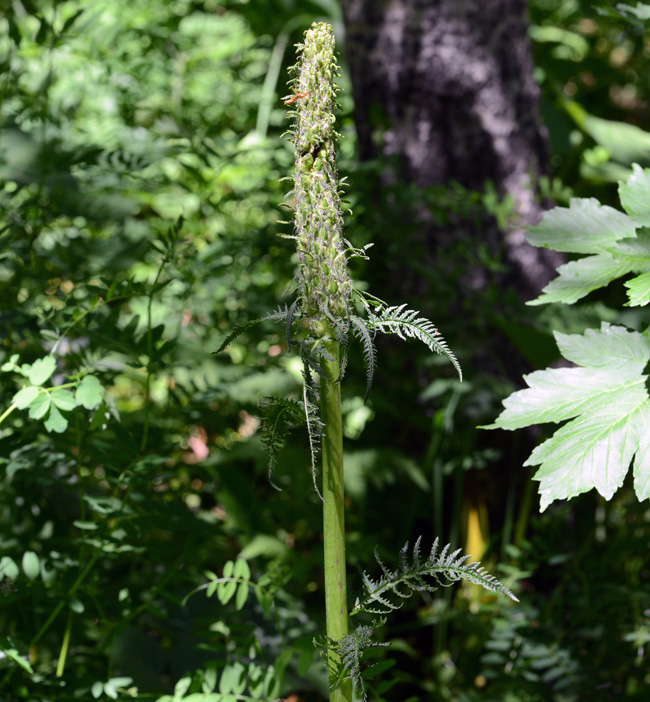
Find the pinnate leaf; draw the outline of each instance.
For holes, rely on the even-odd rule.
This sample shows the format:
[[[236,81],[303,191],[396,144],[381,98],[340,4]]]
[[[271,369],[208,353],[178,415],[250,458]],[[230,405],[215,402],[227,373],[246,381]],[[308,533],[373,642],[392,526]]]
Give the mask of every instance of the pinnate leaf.
[[[610,499],[623,482],[630,464],[634,460],[634,488],[640,501],[650,496],[650,404],[643,371],[650,358],[650,339],[648,335],[603,323],[599,331],[589,330],[583,335],[555,335],[564,357],[583,367],[552,369],[534,372],[524,378],[529,388],[514,393],[504,401],[504,410],[495,423],[487,428],[515,429],[534,424],[570,420],[551,437],[534,450],[524,465],[540,465],[535,479],[540,481],[541,510],[555,500],[570,498],[594,488],[606,499]]]
[[[642,274],[624,283],[624,285],[628,288],[629,306],[642,306],[647,305],[650,301],[650,272],[646,272]]]
[[[614,280],[631,273],[639,274],[624,284],[628,289],[629,306],[647,305],[650,301],[650,203],[650,169],[643,169],[635,165],[633,173],[628,182],[619,184],[619,195],[625,213],[603,205],[594,199],[573,199],[569,208],[558,207],[546,213],[538,226],[531,228],[527,236],[530,243],[572,253],[591,254],[584,258],[566,263],[558,268],[558,277],[548,284],[539,298],[528,303],[534,305],[559,302],[572,304],[596,289],[604,287]]]
[[[634,262],[619,258],[607,253],[603,253],[587,257],[561,265],[557,268],[558,277],[554,279],[544,288],[543,293],[540,297],[528,303],[530,305],[537,305],[558,302],[572,304],[581,299],[594,290],[604,287],[614,280],[628,273],[634,269]]]

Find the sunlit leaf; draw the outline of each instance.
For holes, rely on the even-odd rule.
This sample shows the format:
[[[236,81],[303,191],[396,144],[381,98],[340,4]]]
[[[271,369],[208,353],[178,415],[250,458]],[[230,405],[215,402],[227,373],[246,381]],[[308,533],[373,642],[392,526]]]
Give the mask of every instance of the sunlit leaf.
[[[34,580],[39,576],[40,570],[40,562],[36,553],[32,551],[27,551],[23,554],[22,561],[22,569],[25,574],[30,580]]]
[[[514,429],[533,424],[570,420],[549,439],[536,448],[528,459],[525,465],[540,465],[534,479],[540,481],[541,508],[545,509],[553,500],[566,499],[595,488],[605,499],[610,499],[622,484],[631,463],[634,458],[634,487],[639,501],[650,497],[650,403],[643,373],[650,356],[650,340],[647,335],[603,323],[599,331],[589,330],[583,335],[555,335],[564,357],[584,367],[551,369],[524,376],[529,389],[516,392],[504,401],[505,409],[490,428]]]
[[[75,395],[77,402],[87,409],[94,409],[100,405],[103,397],[103,388],[97,377],[90,375],[86,375],[80,382],[76,390]]]
[[[38,387],[32,386],[26,386],[17,392],[12,399],[12,403],[15,403],[18,409],[24,409],[30,405],[38,395],[39,391]]]
[[[0,579],[7,578],[13,580],[17,578],[20,572],[18,566],[12,558],[8,556],[3,556],[0,560]]]
[[[50,411],[47,419],[45,420],[44,425],[48,432],[61,433],[65,431],[68,425],[68,421],[60,412],[56,406],[52,404],[50,407]]]
[[[647,195],[650,191],[650,169],[643,169],[637,164],[633,164],[633,172],[627,182],[621,182],[618,187],[621,204],[628,215],[641,224],[645,226],[650,225],[650,200]]]
[[[44,384],[52,375],[56,367],[56,359],[52,356],[46,356],[37,360],[32,364],[28,374],[28,380],[34,385],[39,386]]]
[[[56,389],[51,392],[51,400],[57,408],[65,411],[69,411],[73,409],[77,406],[77,402],[73,393],[66,389]]]
[[[31,403],[29,409],[29,417],[33,419],[41,419],[47,412],[50,407],[51,402],[49,393],[45,392],[41,392]]]
[[[615,209],[601,204],[594,198],[575,199],[571,200],[569,208],[557,207],[545,213],[541,223],[527,232],[526,237],[531,244],[541,247],[546,247],[563,252],[590,254],[609,251],[612,243],[621,239],[635,236],[637,224],[631,218]]]

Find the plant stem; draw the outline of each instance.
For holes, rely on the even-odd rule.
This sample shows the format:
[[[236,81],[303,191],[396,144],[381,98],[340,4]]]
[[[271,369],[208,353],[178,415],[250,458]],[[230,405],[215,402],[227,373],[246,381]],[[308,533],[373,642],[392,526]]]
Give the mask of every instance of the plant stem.
[[[61,677],[63,675],[68,652],[72,626],[72,614],[71,610],[68,614],[68,618],[65,632],[61,648],[56,671],[56,676]]]
[[[324,373],[321,377],[321,417],[325,426],[322,449],[323,481],[324,574],[325,578],[326,627],[327,638],[338,640],[348,634],[344,509],[343,457],[342,434],[341,399],[339,378],[340,368],[340,350],[338,342],[328,339],[325,343],[325,352],[333,360],[323,357],[322,364]],[[336,661],[330,661],[330,702],[352,702],[352,690],[350,678],[339,681],[333,671]]]
[[[145,389],[144,422],[140,446],[140,450],[143,454],[146,450],[149,431],[151,402],[150,391],[152,372],[153,339],[152,336],[152,314],[153,300],[160,277],[168,260],[166,255],[161,262],[148,295],[147,316],[147,361]]]

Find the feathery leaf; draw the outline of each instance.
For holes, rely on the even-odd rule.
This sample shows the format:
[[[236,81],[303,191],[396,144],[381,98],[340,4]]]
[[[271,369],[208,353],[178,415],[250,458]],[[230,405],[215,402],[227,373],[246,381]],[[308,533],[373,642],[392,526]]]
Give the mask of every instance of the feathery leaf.
[[[356,691],[362,696],[363,700],[367,699],[364,677],[372,667],[372,663],[363,660],[364,653],[370,649],[388,647],[390,642],[378,642],[373,639],[374,630],[386,623],[384,618],[376,620],[372,625],[361,625],[352,633],[345,636],[338,640],[333,640],[327,637],[321,637],[314,642],[323,648],[333,650],[336,654],[336,658],[326,657],[330,666],[335,660],[335,666],[332,672],[337,681],[346,678],[350,678]]]
[[[364,572],[362,576],[367,594],[361,599],[357,599],[351,615],[361,612],[383,615],[401,607],[402,601],[418,591],[434,592],[439,586],[446,587],[462,579],[480,585],[490,591],[504,594],[516,601],[516,597],[502,584],[477,563],[467,563],[469,556],[459,555],[460,549],[450,553],[449,544],[438,553],[438,538],[434,541],[431,551],[426,560],[422,560],[420,553],[421,538],[418,539],[409,558],[408,542],[401,550],[399,567],[395,570],[391,570],[382,562],[377,553],[374,554],[384,574],[377,580],[373,580]]]
[[[211,352],[214,354],[220,353],[226,348],[242,333],[248,329],[256,325],[266,321],[281,321],[286,319],[292,312],[293,304],[291,309],[286,306],[283,310],[279,308],[274,312],[257,319],[237,324],[215,352]]]
[[[373,336],[364,320],[356,316],[351,316],[350,319],[352,331],[355,337],[360,340],[363,346],[363,353],[366,371],[366,390],[363,402],[367,401],[372,385],[377,359],[377,351],[374,342]]]
[[[462,372],[459,362],[449,348],[445,340],[431,321],[419,316],[419,312],[407,309],[405,304],[397,306],[387,307],[378,307],[377,311],[370,314],[367,324],[368,328],[387,333],[394,333],[404,340],[408,337],[418,339],[427,345],[429,349],[447,357],[455,367],[462,381]]]

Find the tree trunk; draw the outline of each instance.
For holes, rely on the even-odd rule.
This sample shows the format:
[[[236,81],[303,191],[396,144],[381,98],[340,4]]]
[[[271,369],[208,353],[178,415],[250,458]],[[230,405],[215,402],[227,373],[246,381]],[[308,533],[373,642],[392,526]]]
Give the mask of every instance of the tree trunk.
[[[526,300],[537,295],[551,277],[560,259],[555,253],[530,247],[525,241],[521,226],[538,223],[542,209],[535,193],[537,177],[546,170],[546,138],[538,116],[539,89],[533,77],[533,63],[528,35],[525,0],[343,0],[347,50],[352,77],[361,160],[385,157],[393,165],[382,174],[384,185],[407,182],[424,188],[456,182],[470,191],[484,191],[490,181],[500,199],[512,196],[514,215],[504,233],[493,216],[455,218],[449,223],[434,222],[422,207],[417,218],[425,225],[428,248],[434,253],[462,234],[488,245],[490,253],[500,250],[510,272],[505,276]],[[475,290],[487,286],[486,273],[476,266],[465,283]]]

